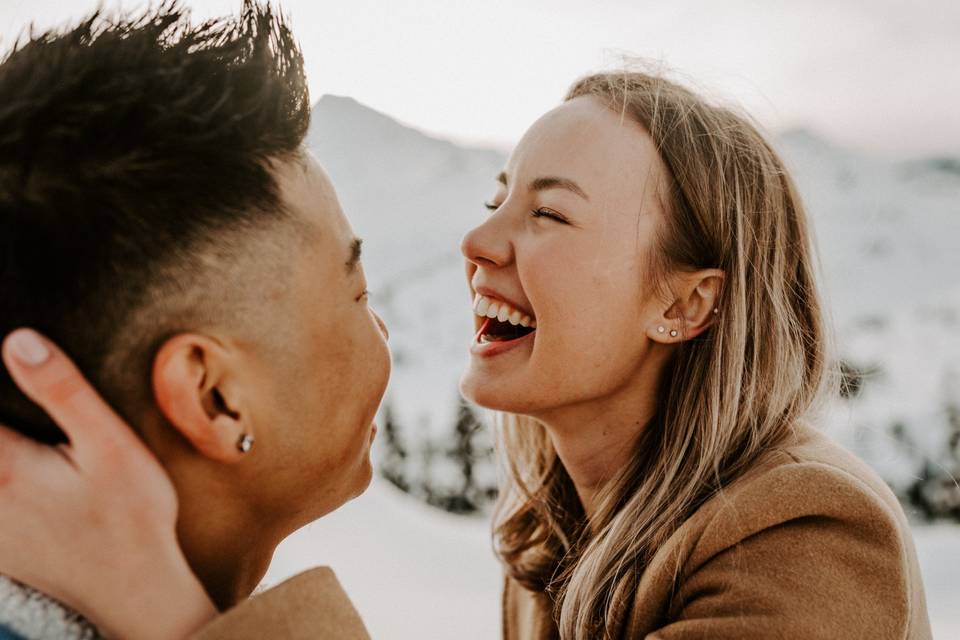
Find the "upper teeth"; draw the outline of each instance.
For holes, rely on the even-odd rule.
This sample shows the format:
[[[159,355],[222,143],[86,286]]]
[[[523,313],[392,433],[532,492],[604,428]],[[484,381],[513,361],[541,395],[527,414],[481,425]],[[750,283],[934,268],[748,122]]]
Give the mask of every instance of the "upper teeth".
[[[537,325],[536,321],[528,315],[504,302],[492,299],[478,294],[473,305],[473,309],[476,314],[483,317],[496,318],[502,322],[509,322],[514,325],[519,325],[536,329]]]

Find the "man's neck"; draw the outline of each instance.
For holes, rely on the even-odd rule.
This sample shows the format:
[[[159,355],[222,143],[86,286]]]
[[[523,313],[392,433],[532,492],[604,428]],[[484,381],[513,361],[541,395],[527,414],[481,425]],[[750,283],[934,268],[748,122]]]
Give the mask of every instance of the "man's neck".
[[[142,420],[141,435],[164,467],[174,485],[178,498],[177,537],[185,558],[217,608],[224,611],[251,594],[267,571],[276,547],[295,527],[284,529],[282,525],[291,524],[277,514],[259,513],[251,503],[249,492],[242,488],[242,481],[231,475],[232,469],[211,462],[191,449],[158,414],[150,413]]]
[[[209,505],[188,502],[181,504],[177,530],[179,541],[187,560],[218,609],[223,610],[229,608],[250,595],[265,575],[276,548],[282,540],[282,535],[261,526],[246,514],[232,512],[222,504],[217,510],[209,509]]]

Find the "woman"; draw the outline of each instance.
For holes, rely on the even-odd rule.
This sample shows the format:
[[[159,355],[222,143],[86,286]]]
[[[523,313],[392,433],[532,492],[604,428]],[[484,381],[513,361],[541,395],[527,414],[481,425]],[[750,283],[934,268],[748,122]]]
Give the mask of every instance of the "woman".
[[[505,568],[504,631],[505,638],[930,638],[923,591],[908,524],[894,496],[871,470],[815,430],[817,402],[831,392],[825,329],[814,277],[811,240],[803,207],[779,157],[748,120],[657,75],[614,72],[577,81],[562,105],[535,122],[511,156],[485,219],[462,243],[477,316],[477,334],[461,385],[464,396],[499,413],[501,455],[509,471],[496,514],[494,537]]]
[[[733,637],[930,637],[923,592],[907,522],[895,498],[874,473],[813,429],[815,403],[830,391],[824,328],[806,216],[781,160],[748,120],[656,75],[628,73],[593,75],[574,84],[563,105],[534,124],[511,158],[487,220],[463,241],[473,289],[535,318],[536,332],[512,342],[480,338],[461,386],[466,397],[501,413],[502,453],[510,472],[500,500],[493,534],[506,569],[504,608],[506,638]]]

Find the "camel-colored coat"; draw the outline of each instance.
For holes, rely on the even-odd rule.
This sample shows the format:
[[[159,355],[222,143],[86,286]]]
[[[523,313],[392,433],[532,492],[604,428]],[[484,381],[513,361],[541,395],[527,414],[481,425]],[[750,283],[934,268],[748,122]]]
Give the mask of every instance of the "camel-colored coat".
[[[894,495],[871,469],[825,436],[803,426],[773,459],[756,467],[696,511],[656,554],[641,576],[636,595],[619,610],[616,621],[617,638],[657,640],[728,639],[815,639],[925,640],[932,637],[917,558],[906,518]],[[504,640],[545,640],[559,637],[545,595],[531,593],[508,578],[503,599]]]
[[[371,640],[361,619],[331,569],[322,567],[304,572],[243,602],[219,616],[189,639],[195,640]]]
[[[813,429],[804,427],[772,460],[758,466],[695,512],[658,552],[641,577],[636,595],[617,615],[618,638],[664,640],[717,639],[816,639],[927,640],[931,635],[917,559],[905,515],[890,490],[865,464]],[[310,570],[229,610],[195,635],[192,640],[250,640],[268,638],[283,640],[367,640],[369,636],[360,618],[329,568]],[[547,601],[507,579],[503,601],[504,640],[545,640],[558,638]]]

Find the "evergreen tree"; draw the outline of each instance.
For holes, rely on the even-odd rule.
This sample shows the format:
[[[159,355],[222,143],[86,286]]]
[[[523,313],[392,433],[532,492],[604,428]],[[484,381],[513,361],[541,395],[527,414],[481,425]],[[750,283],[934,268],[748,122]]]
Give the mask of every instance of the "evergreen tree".
[[[442,490],[435,490],[431,492],[432,503],[450,512],[464,514],[473,513],[484,509],[495,495],[495,486],[484,486],[477,472],[480,466],[493,464],[493,447],[483,441],[487,434],[485,429],[468,403],[460,399],[456,422],[452,435],[452,441],[444,452],[449,462],[453,463],[458,472],[457,483]]]
[[[391,405],[386,403],[383,410],[383,435],[382,439],[384,451],[380,458],[379,470],[381,475],[401,490],[408,493],[412,491],[407,472],[408,452],[397,427]]]

